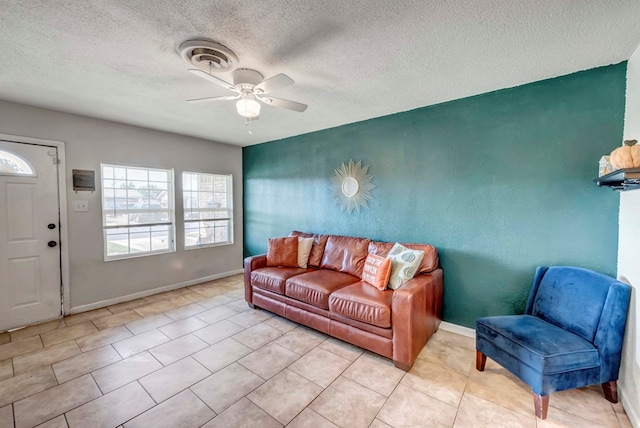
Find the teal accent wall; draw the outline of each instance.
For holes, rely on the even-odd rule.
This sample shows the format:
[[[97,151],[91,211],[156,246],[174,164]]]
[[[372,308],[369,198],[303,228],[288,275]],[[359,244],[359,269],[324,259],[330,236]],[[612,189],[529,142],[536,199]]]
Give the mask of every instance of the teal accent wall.
[[[368,237],[376,240],[427,243],[437,246],[444,275],[444,320],[472,328],[478,316],[521,313],[524,309],[536,265],[574,265],[616,275],[619,193],[597,187],[591,180],[597,176],[599,159],[621,143],[623,134],[626,62],[538,82],[295,137],[243,148],[245,256],[266,252],[268,238],[287,235],[291,230]],[[330,179],[336,168],[352,159],[369,166],[375,187],[368,208],[352,214],[340,210],[331,195]]]

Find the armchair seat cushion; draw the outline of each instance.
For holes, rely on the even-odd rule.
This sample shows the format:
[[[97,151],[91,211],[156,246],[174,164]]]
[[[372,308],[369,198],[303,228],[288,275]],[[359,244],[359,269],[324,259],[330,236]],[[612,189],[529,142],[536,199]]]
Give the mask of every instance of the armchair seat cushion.
[[[487,349],[486,355],[503,365],[509,366],[509,360],[514,359],[525,364],[543,375],[549,375],[598,367],[600,364],[598,351],[593,344],[579,336],[536,317],[528,315],[517,315],[513,316],[495,316],[476,319],[477,345],[478,350],[482,352],[485,343],[505,354],[497,355]]]
[[[329,310],[333,313],[355,320],[383,328],[387,328],[391,327],[391,305],[393,297],[393,290],[387,289],[383,291],[361,281],[333,292],[329,299]]]
[[[292,298],[309,304],[325,310],[329,308],[328,300],[331,293],[339,289],[359,281],[360,279],[349,274],[325,269],[321,269],[292,277],[288,279],[285,285],[285,295]]]
[[[266,268],[255,269],[251,274],[251,283],[256,287],[282,295],[285,295],[285,286],[286,280],[294,276],[311,271],[313,269],[294,267],[264,267]]]

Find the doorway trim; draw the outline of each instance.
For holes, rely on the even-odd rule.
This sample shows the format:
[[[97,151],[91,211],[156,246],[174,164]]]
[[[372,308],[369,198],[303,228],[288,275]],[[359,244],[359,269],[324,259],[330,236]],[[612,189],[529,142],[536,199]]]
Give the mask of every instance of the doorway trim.
[[[62,316],[70,314],[70,282],[69,259],[69,241],[68,234],[66,178],[67,174],[66,168],[65,143],[60,141],[49,140],[5,134],[0,133],[0,139],[12,142],[56,147],[58,154],[58,194],[60,222],[60,243],[61,265],[62,298],[63,302],[63,311]]]

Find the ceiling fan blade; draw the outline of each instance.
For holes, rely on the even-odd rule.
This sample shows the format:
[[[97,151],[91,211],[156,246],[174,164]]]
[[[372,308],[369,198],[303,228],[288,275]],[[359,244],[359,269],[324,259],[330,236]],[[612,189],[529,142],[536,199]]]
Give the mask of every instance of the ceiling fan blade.
[[[284,99],[271,97],[256,97],[261,101],[269,105],[273,105],[274,106],[291,110],[299,112],[303,112],[309,107],[305,104],[300,103]]]
[[[293,85],[295,83],[291,78],[284,74],[278,74],[256,85],[255,89],[264,93],[270,93],[289,86]]]
[[[208,102],[221,101],[232,100],[240,98],[240,95],[235,96],[230,96],[210,97],[194,99],[187,100],[187,102],[192,103],[201,103]]]
[[[195,75],[196,75],[209,81],[219,85],[225,88],[238,92],[236,88],[231,84],[225,81],[203,71],[199,69],[189,69],[188,71]]]

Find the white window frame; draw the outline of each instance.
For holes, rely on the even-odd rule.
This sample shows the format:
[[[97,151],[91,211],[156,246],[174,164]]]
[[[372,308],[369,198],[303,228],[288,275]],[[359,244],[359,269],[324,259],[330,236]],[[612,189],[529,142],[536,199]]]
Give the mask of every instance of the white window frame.
[[[182,171],[182,178],[183,218],[182,230],[184,234],[184,250],[190,250],[211,247],[230,245],[234,244],[234,236],[233,231],[234,227],[233,208],[233,178],[231,174],[225,174],[207,173],[191,171]],[[214,194],[219,192],[212,191],[193,190],[190,186],[185,184],[188,175],[207,176],[213,179],[223,177],[226,181],[226,199],[225,203],[226,207],[198,207],[194,210],[188,200],[193,192],[200,193],[210,193]],[[188,244],[187,224],[201,223],[203,222],[212,223],[214,242],[209,242],[201,243],[200,240],[203,234],[203,229],[199,226],[198,239],[195,244]],[[227,240],[223,241],[215,242],[215,223],[227,221]],[[194,219],[194,215],[199,217]]]
[[[108,261],[142,257],[159,254],[176,252],[175,237],[176,232],[175,215],[175,178],[173,169],[148,167],[144,166],[118,164],[102,162],[101,167],[102,211],[104,260]],[[144,180],[132,179],[128,176],[129,170],[145,170],[149,172],[161,172],[168,175],[168,181],[164,182],[167,186],[165,198],[168,207],[159,209],[152,209],[144,206],[144,201],[134,203],[134,206],[128,206],[134,201],[129,196],[130,188],[125,188],[125,198],[126,206],[117,207],[116,200],[116,189],[122,192],[123,188],[115,186],[115,181],[123,181],[122,179],[105,178],[105,168],[118,168],[126,170],[124,181],[127,183],[138,181],[144,182]],[[149,247],[152,247],[153,238],[152,233],[154,227],[161,229],[163,226],[168,227],[167,233],[168,239],[168,248],[155,250],[131,252],[131,234],[135,233],[135,229],[148,228],[149,238]],[[108,243],[107,235],[110,230],[120,230],[123,234],[127,234],[129,242],[129,254],[108,255]],[[115,214],[121,217],[121,224],[108,224],[107,217]],[[114,191],[113,206],[106,206],[107,191]],[[148,218],[140,223],[136,223],[131,220],[142,216]],[[147,178],[146,183],[161,182]],[[147,206],[152,202],[147,195]],[[160,214],[157,222],[153,217]],[[142,207],[134,207],[138,204],[143,205]]]

